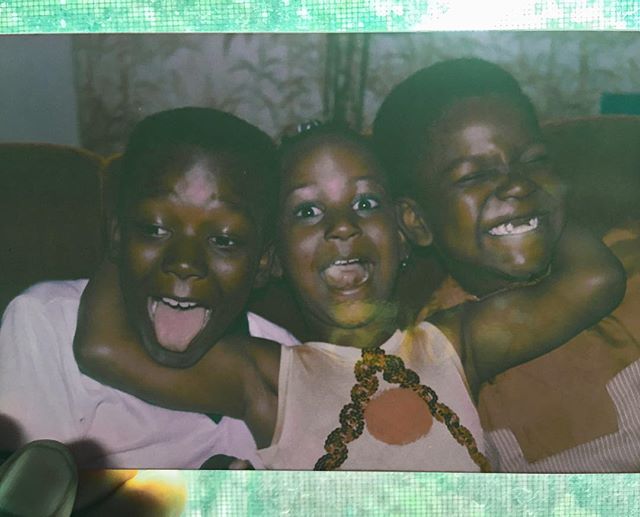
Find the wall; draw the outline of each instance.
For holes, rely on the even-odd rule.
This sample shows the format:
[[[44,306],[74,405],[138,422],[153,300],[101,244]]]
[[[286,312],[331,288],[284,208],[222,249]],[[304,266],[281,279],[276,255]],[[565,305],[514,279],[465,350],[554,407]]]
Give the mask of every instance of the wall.
[[[322,80],[325,60],[323,35],[275,35],[97,35],[75,36],[74,43],[78,82],[80,117],[83,143],[89,148],[106,153],[120,150],[127,133],[136,121],[159,110],[189,105],[218,107],[244,118],[273,135],[277,134],[291,121],[295,122],[322,115]]]
[[[379,104],[395,82],[426,65],[448,58],[472,56],[480,57],[500,64],[513,74],[533,101],[542,119],[591,115],[599,113],[600,94],[605,91],[616,92],[640,91],[640,34],[617,32],[475,32],[459,33],[381,34],[372,38],[370,61],[379,65],[370,68],[365,110],[371,121]]]
[[[22,142],[45,142],[75,145],[79,144],[77,112],[77,103],[71,47],[72,48],[71,36],[59,36],[0,36],[0,141]]]
[[[326,118],[333,105],[344,106],[349,103],[331,103],[329,90],[339,88],[339,75],[327,65],[335,66],[336,59],[326,59],[330,55],[327,36],[314,34],[287,35],[269,34],[265,35],[82,35],[73,37],[82,141],[88,147],[105,153],[120,150],[132,125],[144,116],[158,110],[185,105],[210,105],[230,111],[249,120],[277,137],[286,126],[312,118]],[[360,42],[337,45],[342,57],[339,65],[346,69],[363,63],[361,52],[366,52],[367,62],[364,92],[357,88],[345,88],[345,95],[362,95],[364,127],[369,126],[382,99],[397,82],[419,68],[449,57],[478,56],[500,63],[518,78],[538,108],[542,119],[597,114],[601,92],[607,91],[627,92],[640,89],[640,33],[493,32],[489,33],[461,33],[379,34],[357,36]],[[357,81],[356,73],[352,73],[347,80]]]

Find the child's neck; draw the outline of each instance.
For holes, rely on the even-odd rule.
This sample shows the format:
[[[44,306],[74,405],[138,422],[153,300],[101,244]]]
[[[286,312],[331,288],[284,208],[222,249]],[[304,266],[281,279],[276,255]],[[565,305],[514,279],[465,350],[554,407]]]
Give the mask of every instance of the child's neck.
[[[463,267],[459,268],[454,267],[450,267],[450,271],[453,277],[464,289],[467,292],[477,297],[481,298],[495,292],[508,288],[514,282],[510,279],[503,278],[485,271],[472,271]]]
[[[375,329],[368,328],[346,329],[338,329],[334,330],[333,338],[327,342],[340,346],[346,346],[360,349],[377,347],[385,343],[396,330],[396,326],[391,327],[383,327]]]
[[[398,327],[397,314],[397,304],[391,304],[381,309],[363,325],[350,325],[327,324],[310,315],[304,315],[310,332],[309,340],[330,343],[335,345],[352,347],[361,349],[379,346],[385,343]]]

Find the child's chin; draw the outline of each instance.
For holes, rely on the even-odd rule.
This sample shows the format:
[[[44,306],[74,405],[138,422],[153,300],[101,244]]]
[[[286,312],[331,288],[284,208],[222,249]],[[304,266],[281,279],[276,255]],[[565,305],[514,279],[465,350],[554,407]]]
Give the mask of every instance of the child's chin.
[[[512,264],[501,269],[502,273],[513,282],[530,282],[542,277],[548,272],[550,260],[543,259],[539,259],[525,264]]]

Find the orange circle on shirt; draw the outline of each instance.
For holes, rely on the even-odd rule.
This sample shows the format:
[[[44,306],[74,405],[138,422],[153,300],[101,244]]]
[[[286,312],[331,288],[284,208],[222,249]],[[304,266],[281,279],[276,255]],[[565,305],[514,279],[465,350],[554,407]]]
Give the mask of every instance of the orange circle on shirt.
[[[429,432],[433,423],[433,418],[426,403],[414,391],[403,388],[393,388],[384,391],[369,402],[364,412],[367,429],[374,438],[385,443],[395,445],[404,445],[414,442]]]

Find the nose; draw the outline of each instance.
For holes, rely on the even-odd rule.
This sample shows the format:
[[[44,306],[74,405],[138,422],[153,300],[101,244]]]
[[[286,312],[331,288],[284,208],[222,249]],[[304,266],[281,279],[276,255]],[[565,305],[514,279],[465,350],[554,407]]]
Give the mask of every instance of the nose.
[[[166,251],[163,262],[163,271],[170,274],[174,275],[183,281],[192,278],[203,278],[207,273],[208,267],[206,259],[205,252],[202,248],[201,244],[197,242],[195,238],[188,238],[176,239]]]
[[[511,167],[504,176],[496,191],[496,196],[500,199],[505,200],[511,198],[524,198],[528,196],[537,189],[537,185],[533,180],[529,178],[516,168]]]
[[[348,240],[362,234],[361,229],[355,218],[357,217],[355,213],[339,213],[332,218],[328,219],[325,235],[326,239]]]

